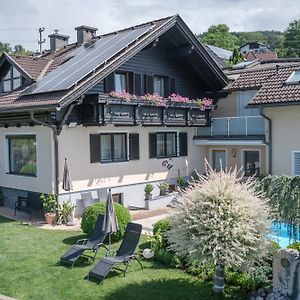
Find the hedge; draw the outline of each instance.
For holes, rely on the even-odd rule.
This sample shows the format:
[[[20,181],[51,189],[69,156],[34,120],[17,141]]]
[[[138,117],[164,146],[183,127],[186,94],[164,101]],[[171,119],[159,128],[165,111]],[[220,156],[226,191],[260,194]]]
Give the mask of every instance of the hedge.
[[[82,216],[81,227],[82,230],[89,235],[94,227],[96,223],[97,218],[99,214],[105,214],[106,207],[106,203],[97,203],[95,204],[90,206],[85,209]],[[124,235],[127,224],[131,221],[131,217],[128,209],[118,203],[114,203],[115,212],[117,217],[119,227],[119,231],[118,232],[111,235],[111,240],[112,242],[116,242],[122,239],[123,235]]]

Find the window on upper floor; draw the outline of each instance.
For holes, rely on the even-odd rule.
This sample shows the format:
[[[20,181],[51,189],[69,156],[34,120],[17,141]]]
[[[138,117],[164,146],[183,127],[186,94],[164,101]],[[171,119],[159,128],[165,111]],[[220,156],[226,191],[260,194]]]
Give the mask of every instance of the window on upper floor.
[[[165,96],[164,85],[165,78],[161,76],[154,76],[153,81],[154,79],[154,93],[156,93],[161,96],[163,97]]]
[[[15,68],[11,66],[7,72],[1,80],[1,85],[0,89],[2,93],[4,93],[12,91],[18,88],[22,85],[22,77],[19,71]]]
[[[115,73],[115,91],[119,92],[126,91],[128,92],[129,88],[128,87],[128,80],[126,75],[128,75],[125,73]]]
[[[297,70],[293,71],[293,72],[286,81],[286,84],[299,84],[300,82],[300,70]]]

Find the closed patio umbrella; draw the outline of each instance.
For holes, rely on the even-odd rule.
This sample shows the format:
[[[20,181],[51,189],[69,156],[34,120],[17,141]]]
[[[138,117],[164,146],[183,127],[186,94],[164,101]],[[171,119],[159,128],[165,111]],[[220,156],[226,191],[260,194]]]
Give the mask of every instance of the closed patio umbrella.
[[[103,231],[109,234],[109,246],[111,243],[111,233],[113,233],[117,232],[119,228],[117,219],[114,208],[112,195],[111,190],[110,188],[109,190],[107,199],[105,217],[103,227]]]
[[[70,191],[72,188],[72,182],[68,166],[66,157],[65,160],[65,161],[63,173],[63,177],[62,188],[66,191]]]
[[[62,187],[64,190],[69,192],[69,197],[71,202],[71,196],[72,182],[68,166],[66,157],[65,159],[65,163],[64,165],[63,174]],[[73,225],[73,212],[70,217],[71,217],[70,221],[67,222],[67,225]]]

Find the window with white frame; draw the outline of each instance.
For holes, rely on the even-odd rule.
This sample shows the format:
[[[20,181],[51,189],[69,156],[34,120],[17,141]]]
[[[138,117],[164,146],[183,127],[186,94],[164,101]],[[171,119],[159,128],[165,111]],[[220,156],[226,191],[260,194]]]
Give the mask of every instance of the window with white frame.
[[[292,72],[292,73],[286,81],[286,84],[299,84],[300,82],[300,70],[296,70]]]
[[[300,151],[294,151],[292,157],[292,175],[295,176],[300,175]]]
[[[115,73],[115,91],[119,92],[126,91],[128,92],[128,88],[127,79],[126,73]]]
[[[9,173],[23,175],[36,176],[36,135],[25,135],[23,136],[7,136],[8,145],[9,163]]]
[[[256,176],[260,174],[260,155],[259,151],[255,150],[244,150],[243,153],[243,164],[245,175],[246,176]]]
[[[165,78],[161,76],[154,76],[154,93],[156,93],[161,96],[163,97],[165,96],[164,93],[164,82]]]

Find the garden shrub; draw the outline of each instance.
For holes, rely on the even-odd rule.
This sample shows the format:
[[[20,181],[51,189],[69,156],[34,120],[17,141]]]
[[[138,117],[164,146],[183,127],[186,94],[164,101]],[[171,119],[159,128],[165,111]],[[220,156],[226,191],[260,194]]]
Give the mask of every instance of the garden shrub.
[[[293,249],[299,251],[300,253],[300,242],[295,242],[289,245],[288,246],[287,248],[289,249]]]
[[[153,233],[155,236],[158,232],[162,235],[162,239],[161,246],[162,248],[166,248],[168,245],[167,240],[165,236],[165,233],[170,230],[170,219],[168,218],[167,218],[159,220],[157,223],[156,222],[153,228]]]
[[[95,204],[90,206],[85,209],[82,216],[81,227],[82,230],[89,235],[94,227],[96,223],[98,215],[101,214],[105,214],[106,207],[106,203],[97,203]],[[114,203],[114,207],[118,222],[119,226],[119,230],[118,232],[111,235],[111,238],[112,242],[116,242],[122,239],[123,235],[124,235],[127,224],[131,221],[131,217],[128,209],[118,203]]]

